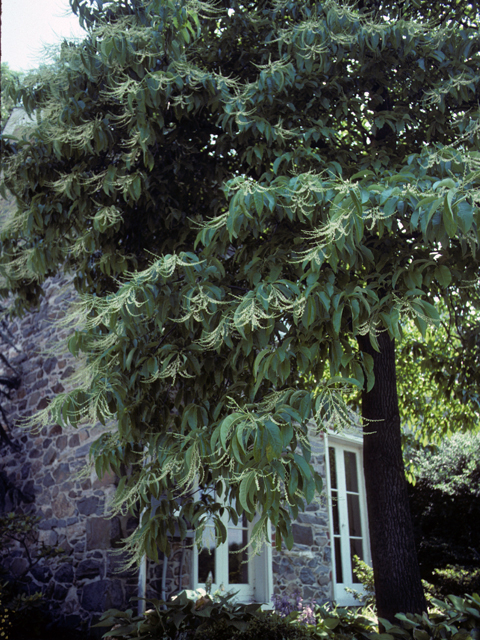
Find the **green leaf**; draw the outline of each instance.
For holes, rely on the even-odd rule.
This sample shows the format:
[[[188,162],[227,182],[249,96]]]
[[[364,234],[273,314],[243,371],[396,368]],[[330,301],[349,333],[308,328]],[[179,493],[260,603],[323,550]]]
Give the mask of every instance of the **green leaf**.
[[[281,456],[283,445],[283,441],[279,427],[276,424],[269,420],[267,420],[265,424],[265,429],[267,433],[267,438],[266,455],[269,462],[273,459],[278,458]]]
[[[441,265],[435,268],[435,277],[441,286],[445,288],[449,286],[452,280],[452,276],[449,268],[445,265]]]
[[[254,478],[255,480],[255,472],[251,471],[243,479],[240,484],[239,491],[239,500],[240,504],[244,510],[248,513],[254,513],[255,509],[251,506],[254,502],[251,498],[250,493],[251,489],[255,487]]]
[[[234,425],[240,418],[242,416],[238,412],[234,412],[222,420],[220,427],[220,440],[224,450],[228,450],[227,440]]]
[[[454,195],[454,191],[448,191],[444,198],[444,207],[443,220],[445,228],[447,235],[451,238],[455,236],[457,229],[457,225],[454,219],[454,216],[452,208],[452,200]]]
[[[264,198],[262,193],[258,191],[255,191],[253,195],[256,210],[258,215],[261,215],[263,211],[264,205]]]
[[[334,333],[339,336],[342,316],[344,308],[343,302],[334,312],[332,318],[332,322]]]
[[[308,483],[312,477],[311,469],[305,458],[295,453],[294,452],[293,457],[294,461],[304,479],[304,481]]]

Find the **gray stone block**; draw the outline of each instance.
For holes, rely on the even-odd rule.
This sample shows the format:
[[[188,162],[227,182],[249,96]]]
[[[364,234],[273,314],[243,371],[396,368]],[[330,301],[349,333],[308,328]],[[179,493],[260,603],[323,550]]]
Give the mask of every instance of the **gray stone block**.
[[[56,457],[56,451],[54,447],[51,447],[45,454],[43,458],[43,465],[45,466],[49,465],[53,462]]]
[[[55,580],[62,583],[73,583],[74,577],[74,571],[72,566],[68,564],[63,564],[59,569],[54,575]]]
[[[86,458],[89,454],[91,446],[91,443],[87,443],[75,449],[75,457],[78,458]]]
[[[86,515],[91,515],[96,513],[98,507],[99,501],[98,497],[88,497],[83,499],[78,502],[78,509],[81,514]]]
[[[44,478],[43,481],[43,485],[48,488],[49,487],[53,486],[55,483],[55,481],[50,473],[47,473]]]
[[[107,595],[107,599],[106,606],[109,608],[116,608],[120,609],[125,605],[124,598],[121,580],[112,580],[110,584],[110,588]]]
[[[21,474],[22,479],[26,479],[29,477],[31,468],[31,464],[29,462],[28,464],[24,464],[22,467]]]
[[[124,606],[124,598],[121,583],[117,580],[112,581],[108,580],[99,580],[85,585],[83,589],[81,604],[85,610],[95,612],[101,612],[112,607],[116,608],[120,608]]]
[[[41,530],[48,530],[55,526],[58,521],[56,518],[51,518],[49,519],[45,519],[39,522],[38,527]]]
[[[103,563],[96,560],[91,559],[87,559],[79,563],[76,571],[76,575],[77,579],[81,579],[101,577],[103,576]]]
[[[68,615],[64,618],[63,625],[65,628],[70,629],[77,631],[79,628],[82,622],[80,615],[76,614],[71,614],[73,615]]]
[[[43,367],[44,371],[48,374],[52,372],[57,363],[57,359],[54,357],[45,360]]]
[[[30,573],[37,581],[41,583],[48,583],[52,576],[52,572],[49,568],[44,566],[37,565],[31,569]]]
[[[313,573],[310,569],[305,567],[300,572],[300,579],[303,584],[307,584],[310,585],[315,583],[315,577]]]
[[[309,526],[301,525],[294,523],[292,527],[293,536],[295,543],[302,544],[308,546],[313,545],[313,539],[312,528]]]
[[[68,589],[59,584],[55,584],[55,586],[53,590],[52,596],[51,596],[53,600],[62,601],[64,600],[68,592]]]
[[[65,481],[66,480],[70,477],[70,469],[69,464],[65,463],[61,463],[57,468],[54,473],[54,477],[56,481],[57,485],[58,484]]]
[[[85,585],[83,589],[81,604],[84,609],[91,612],[99,612],[104,610],[105,593],[110,581],[104,580],[100,580]]]

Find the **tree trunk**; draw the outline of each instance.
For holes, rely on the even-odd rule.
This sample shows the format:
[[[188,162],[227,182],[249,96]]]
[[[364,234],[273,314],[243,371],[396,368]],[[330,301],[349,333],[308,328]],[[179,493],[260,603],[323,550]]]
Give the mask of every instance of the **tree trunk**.
[[[364,435],[364,464],[370,537],[378,616],[395,623],[395,613],[419,613],[426,610],[426,603],[423,592],[415,544],[401,448],[401,432],[396,381],[395,343],[385,331],[378,335],[380,353],[374,350],[367,335],[358,339],[361,350],[374,358],[375,385],[370,392],[362,391],[362,412]]]

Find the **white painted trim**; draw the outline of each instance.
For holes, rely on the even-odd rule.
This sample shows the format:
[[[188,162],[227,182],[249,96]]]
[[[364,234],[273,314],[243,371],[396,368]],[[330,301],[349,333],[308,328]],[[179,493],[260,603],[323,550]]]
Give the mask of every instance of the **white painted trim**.
[[[139,567],[138,578],[138,585],[137,594],[139,599],[138,602],[138,607],[137,609],[138,615],[143,615],[145,611],[146,603],[145,599],[146,597],[147,570],[147,556],[144,554],[141,559]]]
[[[367,564],[371,564],[371,560],[365,483],[363,469],[363,438],[362,434],[348,433],[336,434],[328,433],[325,437],[325,463],[329,519],[329,529],[332,554],[332,589],[334,601],[340,606],[356,605],[360,604],[351,594],[344,590],[346,586],[363,594],[363,588],[361,584],[352,583],[350,549],[345,540],[341,544],[341,553],[344,572],[344,583],[336,583],[335,549],[334,542],[333,519],[331,495],[331,479],[329,453],[329,447],[333,446],[337,451],[353,451],[357,456],[357,466],[359,490],[359,501],[361,520],[364,560]],[[337,456],[337,473],[338,493],[346,497],[345,478],[343,456]],[[345,570],[349,579],[345,582]],[[346,506],[343,511],[345,521]]]
[[[273,592],[273,573],[271,540],[265,543],[261,552],[255,555],[249,555],[249,585],[229,584],[225,579],[223,582],[226,592],[237,592],[236,601],[248,603],[253,602],[264,603],[266,608],[271,607]],[[215,549],[215,575],[228,579],[228,541]],[[198,583],[198,548],[194,544],[192,564],[192,589],[205,588],[205,583]],[[212,584],[212,592],[220,588],[222,582]],[[254,520],[249,526],[249,536],[255,523]]]

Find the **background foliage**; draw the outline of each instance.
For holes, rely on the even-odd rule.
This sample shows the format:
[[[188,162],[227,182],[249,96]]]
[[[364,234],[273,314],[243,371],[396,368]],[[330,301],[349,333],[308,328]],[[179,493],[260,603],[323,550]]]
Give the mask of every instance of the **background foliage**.
[[[409,490],[422,578],[433,584],[438,595],[444,597],[451,593],[459,595],[476,592],[480,590],[480,530],[478,526],[480,519],[480,462],[478,454],[480,447],[480,435],[462,435],[458,434],[446,440],[436,449],[415,454],[416,482]]]

